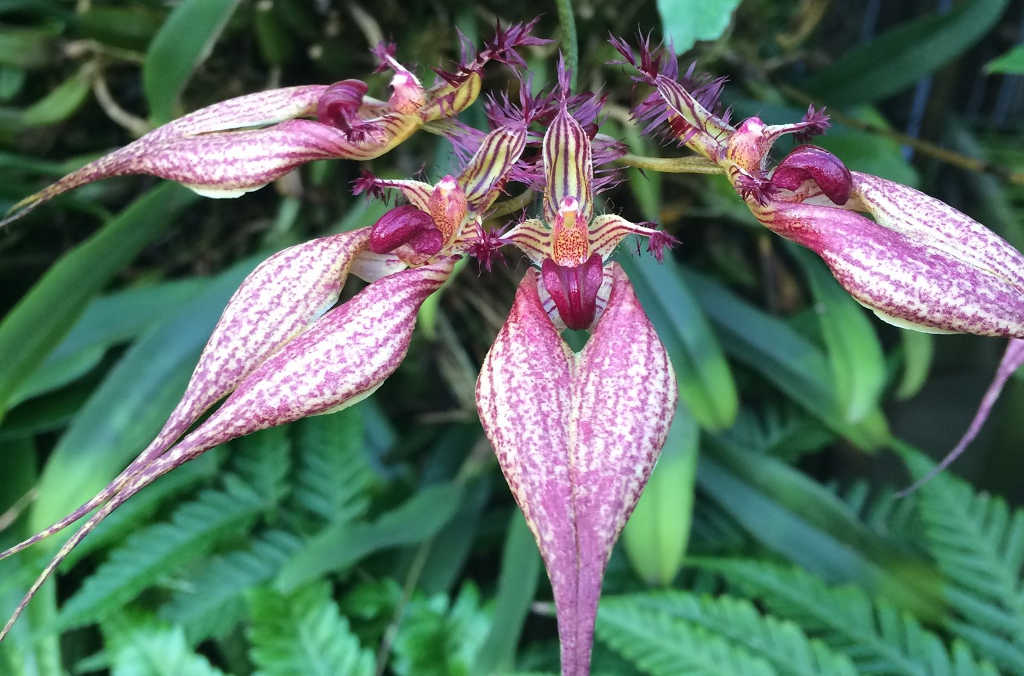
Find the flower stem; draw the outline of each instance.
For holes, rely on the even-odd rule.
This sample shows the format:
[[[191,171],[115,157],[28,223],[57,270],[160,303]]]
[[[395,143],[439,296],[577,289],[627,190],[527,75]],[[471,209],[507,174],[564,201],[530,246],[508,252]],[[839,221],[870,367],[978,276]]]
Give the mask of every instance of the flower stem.
[[[641,169],[666,173],[724,174],[724,170],[718,165],[702,157],[696,156],[665,158],[653,157],[630,154],[626,154],[615,160],[620,164]]]
[[[578,68],[578,51],[576,27],[571,0],[555,0],[561,31],[561,45],[571,77],[571,85],[574,90],[577,84]]]

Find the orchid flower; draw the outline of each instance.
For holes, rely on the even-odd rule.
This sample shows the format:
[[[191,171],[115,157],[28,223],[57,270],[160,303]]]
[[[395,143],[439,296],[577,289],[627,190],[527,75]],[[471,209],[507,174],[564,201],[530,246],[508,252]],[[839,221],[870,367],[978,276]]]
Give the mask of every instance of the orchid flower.
[[[201,355],[184,395],[157,436],[139,456],[98,494],[63,519],[0,554],[3,559],[55,533],[99,508],[59,550],[32,586],[0,634],[1,641],[34,594],[73,548],[116,508],[160,476],[221,443],[273,426],[342,409],[372,394],[400,364],[408,349],[418,310],[426,298],[447,280],[458,257],[469,253],[485,261],[501,243],[483,229],[483,218],[525,148],[526,126],[501,127],[484,136],[459,177],[445,176],[436,186],[417,181],[361,179],[356,191],[398,188],[411,204],[390,209],[373,226],[317,239],[280,251],[259,265],[232,296]],[[371,284],[347,302],[335,307],[349,272]],[[504,53],[493,47],[459,70],[467,81],[478,77],[475,65]],[[499,43],[529,44],[528,28],[512,27]],[[206,171],[202,146],[194,145],[190,152],[198,153],[194,172]],[[222,404],[194,430],[184,433],[221,398]],[[450,75],[441,89],[457,95],[459,86]],[[218,167],[222,157],[215,151],[208,161]],[[458,109],[458,102],[446,104],[448,112]],[[237,107],[238,99],[220,105]]]
[[[504,236],[541,269],[529,269],[519,286],[512,309],[482,365],[476,391],[479,416],[511,490],[537,540],[552,586],[557,613],[563,675],[588,675],[596,614],[604,570],[613,546],[638,499],[667,436],[678,396],[672,365],[622,268],[606,259],[629,233],[649,237],[649,247],[657,256],[670,239],[662,233],[611,214],[594,217],[592,140],[568,111],[564,98],[543,138],[542,151],[546,189],[543,200],[544,220],[525,220]],[[559,335],[565,327],[591,331],[587,344],[575,354]],[[562,91],[569,89],[562,68]]]
[[[499,25],[493,39],[475,56],[465,43],[461,62],[453,72],[438,70],[438,83],[425,90],[417,76],[394,59],[394,45],[380,45],[373,50],[380,62],[379,70],[392,70],[391,94],[386,102],[367,97],[368,84],[351,78],[329,85],[301,85],[241,96],[208,106],[157,128],[129,144],[86,165],[14,205],[0,226],[20,217],[59,194],[91,182],[119,175],[148,174],[176,181],[206,197],[233,198],[265,186],[301,164],[320,159],[370,160],[391,150],[426,125],[443,121],[468,108],[481,93],[481,73],[487,62],[496,61],[516,66],[525,65],[515,48],[548,42],[530,35],[536,20],[504,29]]]
[[[838,157],[815,145],[799,145],[777,164],[770,167],[769,154],[775,141],[787,133],[806,138],[824,132],[829,125],[827,116],[811,107],[801,122],[770,126],[754,116],[733,127],[727,117],[711,113],[723,81],[698,82],[690,71],[680,82],[671,50],[652,51],[648,41],[642,42],[639,59],[625,41],[613,37],[612,43],[639,75],[635,78],[656,88],[634,111],[651,128],[667,122],[672,138],[722,167],[731,184],[758,221],[772,231],[814,251],[824,261],[845,291],[883,320],[903,328],[933,333],[967,333],[1011,339],[999,370],[966,434],[935,470],[939,471],[955,459],[976,435],[1009,375],[1024,362],[1024,255],[986,227],[948,205],[910,187],[872,175],[849,170]]]

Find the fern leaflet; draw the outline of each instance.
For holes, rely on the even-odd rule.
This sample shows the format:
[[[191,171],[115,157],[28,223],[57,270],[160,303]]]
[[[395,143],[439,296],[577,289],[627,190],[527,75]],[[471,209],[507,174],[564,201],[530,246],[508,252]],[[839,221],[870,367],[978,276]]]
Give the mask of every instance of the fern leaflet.
[[[358,408],[349,408],[337,413],[309,418],[297,423],[296,446],[299,451],[299,465],[296,478],[295,496],[300,505],[311,512],[329,521],[346,522],[364,515],[369,503],[368,490],[372,482],[373,474],[363,450],[363,422]]]

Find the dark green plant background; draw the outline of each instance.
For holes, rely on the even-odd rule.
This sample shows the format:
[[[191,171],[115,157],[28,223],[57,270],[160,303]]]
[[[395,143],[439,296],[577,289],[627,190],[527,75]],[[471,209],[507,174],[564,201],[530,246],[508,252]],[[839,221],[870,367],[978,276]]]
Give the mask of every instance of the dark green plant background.
[[[713,177],[629,173],[604,204],[631,218],[656,220],[683,242],[661,267],[627,244],[619,254],[674,360],[684,401],[647,496],[608,566],[593,671],[610,674],[1024,674],[1022,382],[1012,378],[982,435],[956,467],[904,500],[893,496],[957,441],[995,368],[1004,341],[908,333],[881,323],[843,294],[817,259],[760,230],[722,180]],[[534,544],[497,470],[472,408],[475,372],[506,312],[525,263],[513,255],[489,276],[467,267],[425,315],[407,361],[373,398],[352,409],[240,439],[172,472],[125,505],[77,550],[0,647],[1,674],[475,674],[558,671],[551,593]],[[359,165],[319,162],[238,201],[206,200],[146,177],[113,178],[66,195],[0,232],[0,469],[0,549],[63,515],[108,482],[150,439],[179,397],[200,349],[232,290],[262,256],[315,235],[371,224],[382,210],[349,194]],[[810,100],[829,106],[836,124],[822,142],[853,167],[919,187],[971,214],[1021,248],[1024,244],[1024,63],[1024,6],[1004,0],[873,2],[692,0],[633,3],[589,1],[574,5],[581,88],[602,88],[609,96],[602,130],[628,141],[636,153],[670,156],[680,151],[641,139],[623,116],[637,94],[605,41],[608,33],[670,35],[702,69],[731,78],[726,97],[736,117],[758,114],[771,122],[797,119]],[[351,3],[286,0],[84,1],[0,0],[0,208],[154,125],[218,100],[269,87],[368,77],[370,40],[394,38],[400,58],[423,75],[457,56],[456,25],[477,44],[495,25],[541,17],[538,34],[562,40],[558,7],[545,3]],[[454,162],[445,141],[423,133],[370,165],[376,174],[439,178]],[[11,610],[55,546],[50,541],[0,563],[0,616]],[[899,132],[989,164],[985,172],[904,145]],[[525,54],[538,85],[551,80],[554,46]],[[490,69],[485,86],[506,91],[510,72]],[[386,76],[371,76],[371,94],[383,95]],[[464,119],[480,125],[479,103]]]

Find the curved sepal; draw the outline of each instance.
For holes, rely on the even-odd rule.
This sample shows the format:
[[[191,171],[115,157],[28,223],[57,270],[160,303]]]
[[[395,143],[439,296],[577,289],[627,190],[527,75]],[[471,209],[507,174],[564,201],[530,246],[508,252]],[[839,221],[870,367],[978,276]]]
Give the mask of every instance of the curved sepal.
[[[283,345],[310,326],[336,302],[352,263],[364,251],[371,229],[364,229],[316,239],[282,250],[261,263],[245,279],[229,301],[203,351],[182,397],[159,433],[141,454],[97,495],[64,518],[26,540],[0,553],[1,560],[59,531],[81,518],[117,492],[133,474],[170,448],[203,413],[234,389],[247,376]]]
[[[477,386],[477,402],[480,418],[506,479],[535,536],[551,580],[558,616],[563,675],[588,674],[594,623],[604,569],[614,543],[638,499],[666,437],[676,405],[677,389],[669,359],[620,267],[612,265],[612,291],[606,308],[582,352],[575,354],[565,344],[543,308],[538,292],[539,274],[531,269],[524,277],[507,320],[483,364]]]
[[[593,167],[591,142],[585,131],[570,113],[564,103],[544,135],[542,148],[545,177],[545,189],[543,207],[545,220],[550,224],[554,224],[565,199],[575,200],[576,219],[584,223],[589,221],[593,212]]]
[[[133,473],[99,510],[62,546],[24,597],[0,634],[1,641],[32,597],[74,547],[117,507],[163,474],[219,444],[256,431],[306,417],[335,411],[360,401],[374,392],[400,363],[408,349],[420,304],[451,275],[453,258],[438,263],[396,273],[370,285],[346,303],[334,309],[252,371],[212,415],[167,452]]]
[[[517,128],[500,127],[487,134],[461,174],[458,180],[464,191],[466,199],[472,209],[479,213],[485,210],[499,196],[501,186],[510,170],[521,157],[526,145],[526,130],[525,126]]]
[[[1024,288],[1011,281],[1011,274],[995,274],[988,265],[978,267],[970,254],[951,254],[942,241],[917,236],[912,229],[903,234],[846,209],[802,203],[776,203],[765,213],[755,212],[761,222],[774,231],[815,251],[826,263],[839,283],[856,299],[886,321],[906,328],[934,332],[961,332],[993,336],[1024,337]]]

